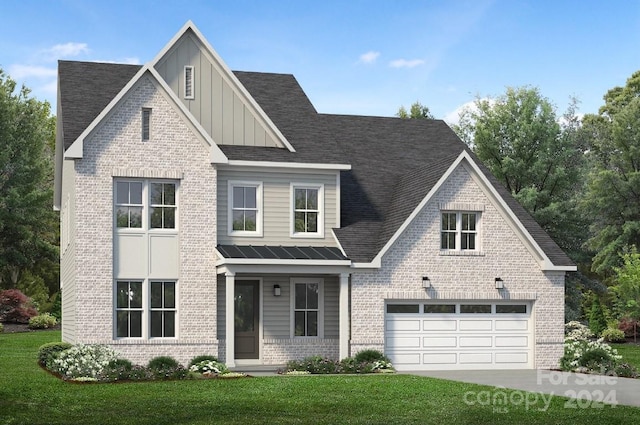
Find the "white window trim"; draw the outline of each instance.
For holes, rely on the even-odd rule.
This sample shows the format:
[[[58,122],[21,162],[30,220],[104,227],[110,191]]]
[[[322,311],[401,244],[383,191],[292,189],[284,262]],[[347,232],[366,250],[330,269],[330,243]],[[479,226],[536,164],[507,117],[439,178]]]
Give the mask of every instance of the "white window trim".
[[[255,181],[233,181],[229,180],[227,186],[227,236],[254,237],[263,237],[263,183]],[[256,206],[257,210],[256,217],[256,230],[254,231],[239,230],[233,231],[233,187],[256,187]]]
[[[183,81],[184,93],[184,99],[194,100],[195,96],[195,70],[194,66],[190,66],[188,65],[184,67]],[[191,73],[191,94],[187,96],[187,69],[190,69]]]
[[[291,339],[308,339],[315,340],[324,338],[324,279],[320,278],[290,278],[290,335]],[[309,283],[314,283],[318,284],[318,336],[295,336],[295,284],[307,284]]]
[[[293,238],[325,238],[324,231],[324,184],[300,183],[292,182],[290,185],[290,236]],[[317,232],[295,232],[295,189],[318,189],[318,228]]]
[[[159,233],[176,234],[179,230],[179,223],[180,205],[179,201],[180,189],[180,181],[172,179],[148,179],[126,178],[113,178],[113,198],[112,205],[113,227],[118,234],[127,233],[143,234],[144,233]],[[142,183],[142,226],[139,228],[121,227],[117,227],[117,191],[117,182],[130,182]],[[151,183],[170,183],[175,185],[175,228],[150,228],[151,198],[150,187]]]
[[[438,241],[441,253],[481,253],[481,223],[482,215],[481,211],[464,211],[440,210],[439,217],[440,222],[439,226]],[[475,247],[474,249],[462,249],[461,246],[463,229],[462,231],[462,214],[473,214],[476,216]],[[442,214],[446,214],[456,214],[455,249],[448,249],[442,248]]]
[[[168,279],[148,278],[144,279],[136,278],[118,278],[113,281],[112,293],[113,299],[113,308],[112,312],[113,316],[113,340],[122,341],[140,341],[147,340],[160,341],[164,340],[169,341],[174,341],[179,339],[180,304],[179,293],[179,281],[176,279]],[[142,324],[141,337],[117,337],[117,282],[142,282],[142,310],[141,322]],[[173,282],[175,283],[175,328],[174,337],[151,337],[151,291],[150,289],[152,281]]]

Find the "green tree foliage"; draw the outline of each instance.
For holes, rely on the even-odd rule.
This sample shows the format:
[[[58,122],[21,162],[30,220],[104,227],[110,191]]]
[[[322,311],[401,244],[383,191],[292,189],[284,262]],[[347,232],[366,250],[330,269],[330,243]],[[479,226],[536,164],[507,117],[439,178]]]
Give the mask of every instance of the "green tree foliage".
[[[434,117],[427,106],[422,105],[419,101],[415,101],[411,106],[408,112],[405,107],[401,106],[396,114],[397,117],[404,119],[434,119]]]
[[[620,253],[632,246],[640,246],[640,71],[633,74],[625,87],[616,87],[608,91],[604,97],[605,105],[601,107],[598,115],[585,115],[581,134],[589,148],[590,171],[583,206],[592,218],[591,237],[587,244],[596,254],[593,260],[592,269],[602,276],[611,276],[614,268],[621,265]]]
[[[623,266],[614,268],[616,275],[616,284],[610,288],[614,298],[613,303],[616,315],[619,317],[629,317],[635,319],[640,319],[640,254],[634,246],[632,249],[622,254]]]
[[[468,109],[461,114],[460,124],[454,127],[459,136],[472,148],[478,157],[549,234],[575,259],[584,255],[582,247],[586,223],[578,213],[577,195],[581,190],[584,155],[577,136],[579,122],[576,116],[576,102],[574,98],[562,121],[557,115],[554,107],[536,88],[522,87],[518,88],[508,88],[505,94],[494,99],[477,99],[473,109]]]
[[[23,286],[42,287],[57,281],[58,235],[58,218],[52,207],[53,167],[53,148],[55,129],[55,120],[50,114],[50,105],[46,102],[41,102],[29,96],[30,91],[25,87],[18,89],[16,83],[0,69],[0,287],[9,288]],[[22,277],[29,278],[30,282],[21,281]],[[35,274],[45,274],[33,279]]]
[[[607,328],[607,325],[605,317],[603,308],[598,297],[594,296],[589,313],[589,328],[593,333],[595,335],[599,337],[603,331]]]

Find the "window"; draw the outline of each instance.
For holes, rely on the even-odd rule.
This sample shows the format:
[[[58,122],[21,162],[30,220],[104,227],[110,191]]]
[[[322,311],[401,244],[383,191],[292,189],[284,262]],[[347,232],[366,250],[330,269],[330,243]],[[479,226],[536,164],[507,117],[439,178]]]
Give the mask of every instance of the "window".
[[[461,304],[460,307],[460,313],[465,314],[465,313],[480,314],[491,313],[491,305],[479,304]]]
[[[293,288],[292,292],[293,312],[293,336],[298,337],[321,337],[323,328],[322,323],[322,280],[318,279],[312,280],[294,280],[292,283]]]
[[[150,228],[175,229],[175,214],[176,210],[175,193],[175,183],[151,183],[150,186],[151,191],[150,206]]]
[[[516,304],[512,305],[502,304],[496,304],[496,314],[527,314],[527,304]]]
[[[151,288],[150,315],[150,337],[175,337],[176,296],[175,298],[176,284],[172,281],[167,282],[157,281],[151,281]]]
[[[116,337],[142,337],[142,281],[118,281],[116,285]]]
[[[194,99],[194,66],[184,66],[184,99]]]
[[[323,185],[298,185],[292,184],[292,206],[293,204],[292,236],[313,237],[323,237],[323,216],[322,212],[323,208]]]
[[[417,304],[388,304],[387,307],[387,313],[419,313],[419,305]]]
[[[177,205],[176,198],[177,182],[165,182],[141,180],[115,180],[115,226],[120,229],[176,229]]]
[[[451,314],[455,313],[455,304],[424,304],[424,313],[431,314]]]
[[[443,212],[441,216],[441,250],[477,251],[477,245],[478,231],[477,227],[478,213],[472,212]]]
[[[131,281],[120,280],[116,282],[115,331],[116,338],[172,338],[176,336],[176,322],[177,318],[176,297],[176,281],[153,281],[149,282],[145,280]]]
[[[142,141],[146,141],[150,140],[151,120],[151,113],[152,109],[150,108],[143,108],[142,111]]]
[[[143,205],[142,198],[143,186],[142,182],[136,182],[118,181],[116,184],[116,224],[118,228],[142,228],[142,217]]]
[[[250,235],[257,236],[261,235],[261,222],[262,218],[261,213],[261,205],[262,183],[229,182],[229,204],[230,208],[229,217],[229,235]]]

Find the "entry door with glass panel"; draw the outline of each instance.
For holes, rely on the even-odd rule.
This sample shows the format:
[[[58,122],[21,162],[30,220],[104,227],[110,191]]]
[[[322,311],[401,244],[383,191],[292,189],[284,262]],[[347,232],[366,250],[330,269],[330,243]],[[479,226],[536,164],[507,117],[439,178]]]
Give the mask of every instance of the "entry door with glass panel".
[[[235,359],[259,359],[259,281],[236,281],[235,288]]]

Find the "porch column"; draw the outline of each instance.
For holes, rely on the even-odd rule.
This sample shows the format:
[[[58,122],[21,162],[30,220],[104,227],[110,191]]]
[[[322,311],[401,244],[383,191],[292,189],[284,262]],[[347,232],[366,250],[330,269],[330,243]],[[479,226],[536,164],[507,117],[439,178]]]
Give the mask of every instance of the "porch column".
[[[228,272],[226,273],[225,302],[226,311],[225,318],[226,352],[226,365],[231,368],[235,366],[235,349],[234,345],[235,333],[235,304],[234,300],[235,282],[235,273]]]
[[[349,328],[350,330],[349,321],[350,316],[349,311],[349,273],[341,273],[340,276],[339,303],[339,358],[343,359],[349,356]]]

